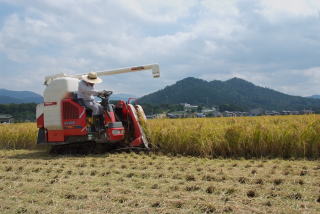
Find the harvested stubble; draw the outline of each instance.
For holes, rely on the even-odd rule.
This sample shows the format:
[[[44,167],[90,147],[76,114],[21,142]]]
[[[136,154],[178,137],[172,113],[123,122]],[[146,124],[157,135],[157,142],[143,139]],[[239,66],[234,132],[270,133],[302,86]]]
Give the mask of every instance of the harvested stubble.
[[[287,116],[265,117],[250,117],[228,118],[170,119],[152,120],[148,121],[147,128],[148,135],[155,148],[165,153],[192,155],[207,157],[270,157],[293,158],[320,158],[320,115],[305,115],[303,116]]]
[[[256,213],[305,213],[316,214],[320,213],[320,200],[319,187],[320,165],[319,161],[292,160],[270,160],[260,159],[254,160],[214,159],[178,156],[174,157],[150,153],[146,154],[127,153],[113,154],[98,154],[83,156],[65,155],[61,156],[49,155],[45,152],[20,150],[0,150],[0,214],[25,213],[39,213],[43,214],[62,213],[174,213],[234,213],[239,214]],[[287,169],[290,165],[291,176],[282,175],[282,171]],[[256,174],[252,176],[251,169],[261,166]],[[273,170],[276,164],[277,168],[274,175],[270,175],[268,171]],[[301,169],[309,172],[304,176],[300,176]],[[303,180],[304,185],[296,185],[298,180]],[[282,181],[277,185],[273,182],[277,179]],[[232,170],[228,170],[227,166],[233,166]],[[239,182],[240,178],[246,181],[242,183]]]

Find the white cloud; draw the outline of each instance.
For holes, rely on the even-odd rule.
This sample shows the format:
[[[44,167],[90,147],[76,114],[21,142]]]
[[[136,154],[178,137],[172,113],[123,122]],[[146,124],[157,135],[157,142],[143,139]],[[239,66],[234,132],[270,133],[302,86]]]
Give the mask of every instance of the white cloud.
[[[204,7],[207,11],[205,12],[210,13],[214,13],[215,16],[222,16],[227,17],[225,16],[231,17],[235,17],[239,16],[239,10],[237,6],[237,3],[241,1],[237,0],[229,0],[225,1],[209,0],[202,0],[204,1],[200,1],[200,2]]]
[[[160,22],[169,23],[176,22],[180,19],[185,17],[189,15],[191,8],[196,5],[197,1],[195,0],[177,0],[173,1],[153,0],[152,1],[148,0],[133,0],[129,1],[125,0],[119,0],[118,3],[130,13],[138,17],[145,22]]]
[[[314,18],[320,6],[320,2],[316,0],[299,1],[295,0],[256,0],[252,1],[244,0],[177,0],[173,1],[151,0],[111,0],[107,1],[97,0],[40,0],[32,1],[0,0],[0,5],[4,4],[13,8],[11,13],[0,17],[0,60],[5,63],[6,72],[12,72],[22,78],[27,78],[33,75],[37,76],[34,80],[28,79],[29,83],[16,82],[15,84],[0,86],[12,89],[23,88],[40,92],[43,77],[55,73],[84,73],[94,70],[101,70],[157,62],[161,63],[162,79],[152,80],[148,73],[122,75],[106,78],[106,83],[100,86],[126,93],[134,93],[141,95],[151,92],[185,77],[191,76],[200,77],[208,80],[219,79],[226,79],[238,76],[258,84],[276,88],[292,94],[302,94],[301,90],[290,87],[290,82],[301,77],[295,73],[294,78],[287,78],[292,70],[306,71],[302,78],[306,84],[317,77],[314,71],[307,71],[310,67],[315,68],[320,66],[316,60],[320,43],[318,37],[320,29]],[[312,83],[312,89],[304,90],[303,94],[320,91],[320,86]],[[297,88],[303,88],[303,84],[296,84]],[[10,77],[14,83],[15,77]]]
[[[261,7],[260,11],[265,17],[269,19],[269,21],[276,22],[283,19],[287,19],[291,17],[297,17],[295,18],[313,16],[318,16],[318,13],[320,9],[320,1],[316,0],[280,0],[282,1],[276,0],[261,0]]]

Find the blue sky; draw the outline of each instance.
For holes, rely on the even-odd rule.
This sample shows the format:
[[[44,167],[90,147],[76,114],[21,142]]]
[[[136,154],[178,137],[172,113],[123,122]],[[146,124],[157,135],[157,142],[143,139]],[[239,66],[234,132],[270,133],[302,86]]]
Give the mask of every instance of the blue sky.
[[[2,77],[0,88],[15,90],[29,90],[42,93],[44,76],[58,73],[79,74],[95,71],[146,64],[157,62],[161,67],[161,79],[152,79],[150,72],[103,77],[104,81],[98,88],[112,90],[116,93],[126,93],[142,95],[158,90],[183,78],[191,76],[209,80],[226,80],[233,77],[243,78],[258,85],[294,95],[307,96],[320,93],[320,0],[312,0],[176,0],[170,1],[154,0],[24,0],[0,0],[0,73]]]

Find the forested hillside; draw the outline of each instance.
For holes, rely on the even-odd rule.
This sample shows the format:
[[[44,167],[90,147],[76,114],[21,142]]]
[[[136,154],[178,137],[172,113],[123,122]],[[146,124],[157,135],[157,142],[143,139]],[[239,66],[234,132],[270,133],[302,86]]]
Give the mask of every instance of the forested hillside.
[[[27,120],[31,121],[35,121],[35,117],[36,107],[37,104],[33,103],[27,103],[23,104],[0,104],[0,114],[8,114],[13,115],[16,122],[23,122]]]
[[[172,104],[187,103],[197,105],[215,105],[219,106],[225,104],[238,106],[242,109],[247,110],[257,108],[262,108],[268,110],[295,110],[312,109],[318,111],[320,108],[320,100],[288,95],[268,88],[257,86],[247,81],[238,78],[234,78],[226,81],[219,81],[217,80],[208,82],[208,81],[190,77],[177,82],[174,84],[163,89],[138,99],[140,103],[153,104],[153,105],[160,104]]]

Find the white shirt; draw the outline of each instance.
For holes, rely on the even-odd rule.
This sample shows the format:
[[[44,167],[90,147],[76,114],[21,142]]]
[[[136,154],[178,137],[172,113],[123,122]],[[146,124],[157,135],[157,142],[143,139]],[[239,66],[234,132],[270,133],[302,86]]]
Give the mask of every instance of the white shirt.
[[[86,101],[92,101],[94,100],[94,96],[98,95],[98,92],[94,90],[94,86],[92,86],[88,84],[83,80],[82,79],[79,83],[77,95],[79,99],[82,99]]]

